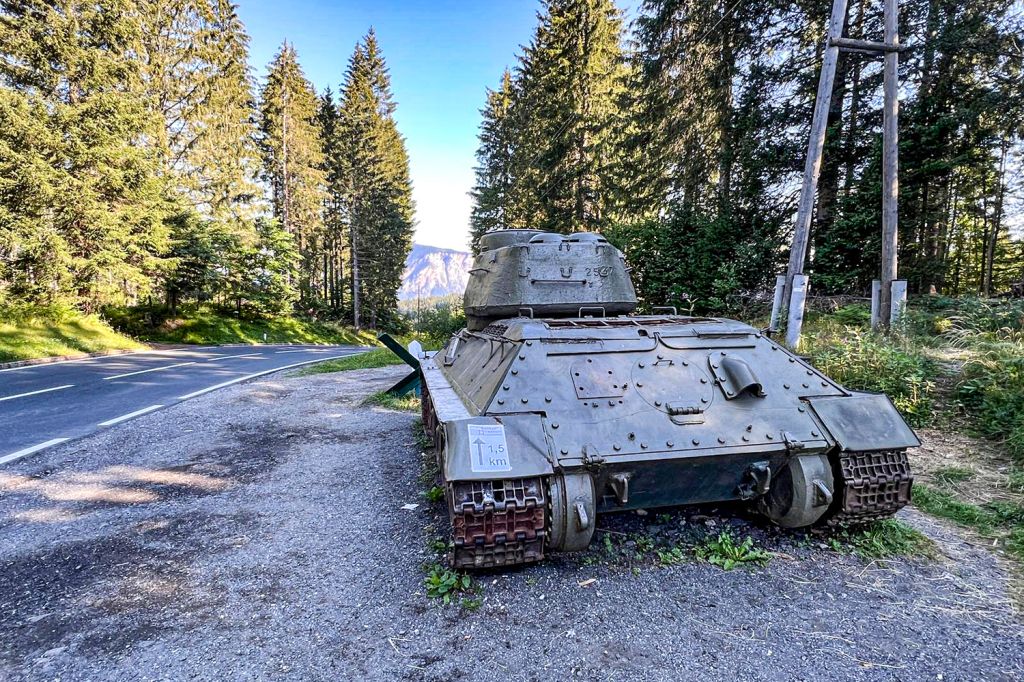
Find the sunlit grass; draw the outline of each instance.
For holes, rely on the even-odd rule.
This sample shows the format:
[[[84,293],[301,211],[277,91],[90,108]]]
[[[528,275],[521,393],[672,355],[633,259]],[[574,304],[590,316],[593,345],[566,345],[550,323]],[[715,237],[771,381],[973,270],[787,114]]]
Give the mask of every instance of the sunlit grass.
[[[390,350],[385,348],[377,348],[367,352],[343,358],[318,363],[301,368],[296,372],[297,376],[302,376],[360,369],[370,369],[394,365],[404,364],[403,360]]]
[[[24,317],[14,320],[4,316],[4,311],[0,308],[0,362],[118,350],[130,350],[144,348],[143,344],[116,332],[96,316],[63,316],[57,319],[48,319],[44,317]]]

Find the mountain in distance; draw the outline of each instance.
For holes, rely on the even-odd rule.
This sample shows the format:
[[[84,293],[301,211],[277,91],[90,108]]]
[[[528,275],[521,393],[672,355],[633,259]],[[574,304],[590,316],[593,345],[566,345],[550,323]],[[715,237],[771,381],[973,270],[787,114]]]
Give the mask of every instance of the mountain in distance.
[[[468,272],[471,267],[472,257],[470,253],[426,245],[414,244],[407,259],[401,287],[398,293],[398,299],[404,301],[463,294],[469,277]]]

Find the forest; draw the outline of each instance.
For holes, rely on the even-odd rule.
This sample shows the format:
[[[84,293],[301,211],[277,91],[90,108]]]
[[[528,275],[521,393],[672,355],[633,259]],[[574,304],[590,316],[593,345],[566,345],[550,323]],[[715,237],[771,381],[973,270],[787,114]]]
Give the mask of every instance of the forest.
[[[354,48],[337,90],[318,93],[306,77],[294,46],[285,42],[257,81],[249,64],[248,37],[234,5],[226,0],[52,0],[5,0],[0,3],[0,308],[63,308],[112,316],[132,306],[173,313],[183,306],[213,306],[242,315],[276,315],[301,311],[307,315],[373,327],[384,326],[397,315],[396,293],[412,237],[414,214],[407,152],[393,116],[396,107],[385,57],[372,29]]]
[[[612,0],[546,0],[542,5],[534,35],[488,93],[480,136],[472,221],[473,236],[495,228],[533,227],[556,231],[601,230],[627,254],[643,303],[676,305],[704,311],[730,311],[755,294],[769,290],[787,255],[831,2],[783,2],[776,0],[644,0],[630,22]],[[999,295],[1024,278],[1022,139],[1024,132],[1024,13],[1018,0],[906,0],[900,3],[900,109],[900,273],[914,293]],[[878,275],[881,227],[881,60],[849,52],[841,55],[833,92],[806,272],[816,293],[864,295]],[[881,40],[882,2],[851,0],[846,23],[849,37]]]
[[[383,329],[401,322],[395,296],[415,225],[408,155],[394,117],[396,103],[381,46],[372,30],[355,46],[336,90],[317,91],[304,74],[297,50],[286,41],[258,76],[250,65],[246,29],[228,0],[53,0],[2,0],[0,9],[0,306],[60,306],[122,320],[127,309],[162,315],[204,306],[243,315],[294,314]],[[611,0],[542,0],[535,29],[483,98],[469,243],[489,229],[528,227],[559,231],[596,230],[606,233],[631,261],[642,304],[727,312],[766,292],[787,255],[830,3],[769,0],[645,0],[627,14]],[[1024,81],[1024,7],[1019,0],[905,0],[900,7],[900,271],[913,294],[1000,295],[1024,279]],[[806,269],[815,294],[865,295],[879,267],[881,183],[881,63],[868,55],[843,52],[835,82]],[[881,35],[881,1],[850,0],[847,21],[849,37],[875,39]]]

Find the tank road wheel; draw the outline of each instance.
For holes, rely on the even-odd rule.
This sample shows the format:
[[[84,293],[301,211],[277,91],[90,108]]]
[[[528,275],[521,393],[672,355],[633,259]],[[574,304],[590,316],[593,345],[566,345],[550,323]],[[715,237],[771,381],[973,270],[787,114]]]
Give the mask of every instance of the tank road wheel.
[[[554,551],[581,551],[589,545],[596,525],[596,508],[594,482],[590,473],[577,473],[575,474],[556,474],[550,479],[549,496],[551,513],[550,517],[549,548]]]
[[[761,512],[778,525],[787,528],[797,528],[810,526],[824,516],[831,506],[835,488],[832,467],[826,455],[793,456],[787,464],[771,481],[769,492],[760,499]]]

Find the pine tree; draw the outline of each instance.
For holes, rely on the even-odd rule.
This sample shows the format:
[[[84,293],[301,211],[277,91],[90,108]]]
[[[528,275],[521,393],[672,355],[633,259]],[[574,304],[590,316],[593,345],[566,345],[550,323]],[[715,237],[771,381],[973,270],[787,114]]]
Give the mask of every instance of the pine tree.
[[[318,99],[312,86],[303,74],[296,51],[285,42],[270,64],[265,82],[260,92],[260,143],[263,159],[263,177],[270,187],[273,214],[285,231],[294,236],[300,260],[299,290],[302,303],[312,302],[318,289],[314,280],[322,239],[325,177],[323,147],[318,120]]]
[[[324,239],[322,280],[323,284],[322,299],[335,318],[345,314],[345,290],[347,285],[345,277],[348,267],[346,260],[348,217],[345,211],[347,198],[346,171],[346,161],[342,147],[340,124],[340,112],[329,87],[320,98],[318,117],[321,135],[324,145],[324,169],[326,181],[326,190],[324,210]]]

